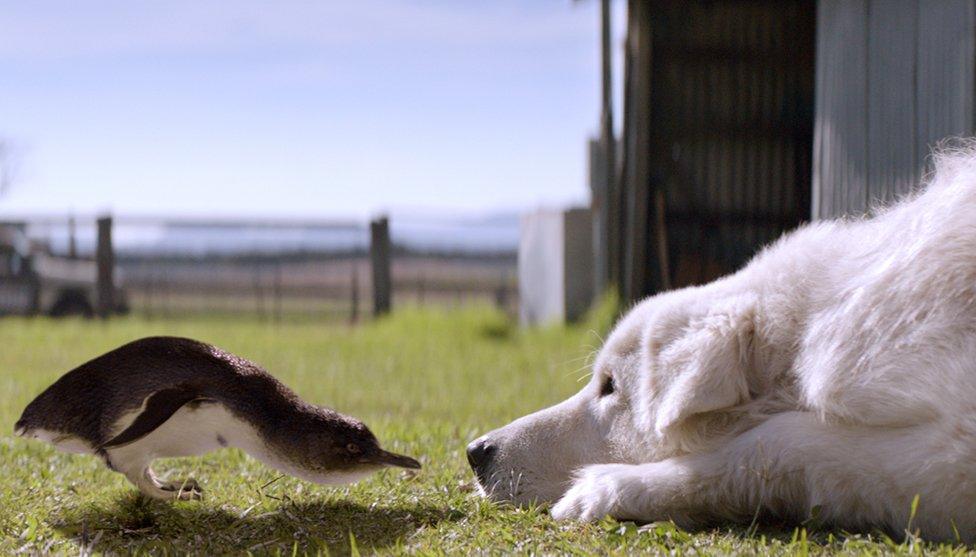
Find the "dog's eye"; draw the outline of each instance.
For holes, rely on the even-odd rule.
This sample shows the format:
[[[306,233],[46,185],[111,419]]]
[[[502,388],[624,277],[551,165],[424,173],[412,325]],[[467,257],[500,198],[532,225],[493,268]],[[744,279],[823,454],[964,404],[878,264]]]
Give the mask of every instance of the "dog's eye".
[[[615,388],[614,382],[612,376],[606,375],[603,381],[600,388],[600,398],[611,394],[614,392]]]

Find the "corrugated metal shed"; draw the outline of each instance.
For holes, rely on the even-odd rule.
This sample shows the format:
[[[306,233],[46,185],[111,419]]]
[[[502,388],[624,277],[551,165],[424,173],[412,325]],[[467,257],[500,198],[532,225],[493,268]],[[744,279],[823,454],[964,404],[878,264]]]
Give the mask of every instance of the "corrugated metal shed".
[[[708,281],[743,264],[763,245],[806,219],[863,213],[872,206],[911,191],[926,173],[932,148],[948,137],[972,136],[976,127],[976,0],[629,0],[624,96],[623,164],[618,177],[621,206],[613,226],[620,231],[623,259],[613,268],[625,300],[633,301],[660,290]]]
[[[871,205],[910,191],[921,180],[931,148],[946,137],[973,135],[974,56],[976,13],[973,0],[820,0],[817,12],[816,117],[815,126],[812,217],[821,218],[865,212]]]
[[[633,300],[663,288],[706,282],[739,267],[765,243],[809,217],[813,122],[815,5],[806,0],[659,0],[651,1],[631,0],[628,32],[623,145],[624,251],[623,290],[625,298]]]

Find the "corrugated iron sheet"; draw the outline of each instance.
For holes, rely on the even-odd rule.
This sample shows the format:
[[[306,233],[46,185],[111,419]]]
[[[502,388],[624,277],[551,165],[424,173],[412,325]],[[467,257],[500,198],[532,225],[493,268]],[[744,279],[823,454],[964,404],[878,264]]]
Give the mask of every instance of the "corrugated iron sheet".
[[[706,281],[737,268],[765,244],[807,218],[809,209],[814,71],[814,4],[806,0],[780,1],[689,1],[655,2],[649,16],[652,39],[650,174],[651,188],[664,191],[664,208],[671,282],[676,286]]]
[[[908,192],[919,183],[932,148],[946,137],[971,135],[973,131],[974,51],[976,13],[973,0],[821,0],[818,4],[816,111],[812,215],[816,218],[865,213],[871,206]]]

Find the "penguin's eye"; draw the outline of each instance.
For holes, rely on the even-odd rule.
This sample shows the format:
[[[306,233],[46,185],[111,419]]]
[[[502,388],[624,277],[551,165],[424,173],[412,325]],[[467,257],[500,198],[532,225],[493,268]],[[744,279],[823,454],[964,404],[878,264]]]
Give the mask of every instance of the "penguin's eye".
[[[599,395],[601,398],[609,395],[614,393],[615,389],[614,381],[611,375],[606,375],[601,383]]]
[[[354,454],[358,454],[360,451],[360,449],[358,445],[354,443],[350,443],[346,445],[346,450],[350,453]]]

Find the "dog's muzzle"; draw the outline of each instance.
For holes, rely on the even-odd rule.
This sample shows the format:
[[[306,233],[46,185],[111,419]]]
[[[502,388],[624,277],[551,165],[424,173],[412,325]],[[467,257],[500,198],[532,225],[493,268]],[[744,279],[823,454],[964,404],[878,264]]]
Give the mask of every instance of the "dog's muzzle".
[[[470,443],[466,448],[468,462],[478,478],[482,485],[486,484],[490,475],[491,466],[497,447],[486,438],[482,437]]]

